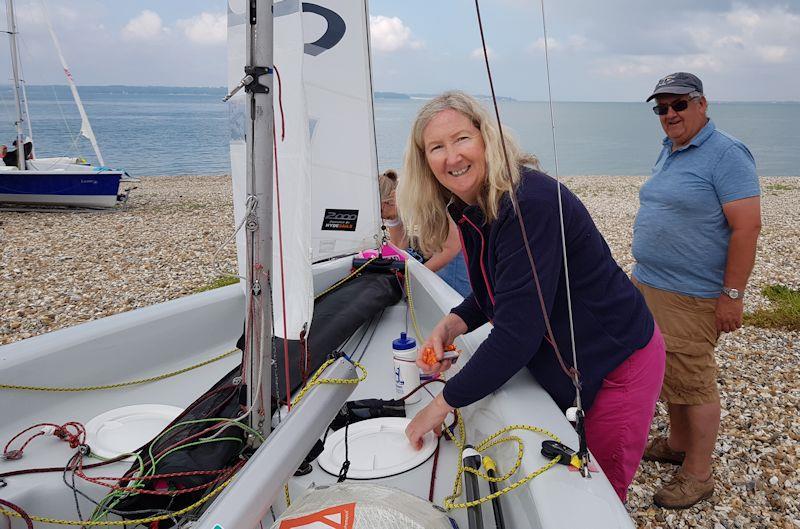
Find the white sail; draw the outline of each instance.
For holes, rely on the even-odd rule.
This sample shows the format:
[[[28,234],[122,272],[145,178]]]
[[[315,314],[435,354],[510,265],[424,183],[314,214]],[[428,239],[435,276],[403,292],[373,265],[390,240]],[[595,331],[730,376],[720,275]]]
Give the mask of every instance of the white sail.
[[[380,216],[377,183],[377,159],[374,130],[369,45],[369,20],[366,1],[317,0],[303,3],[306,59],[304,63],[305,87],[311,128],[313,199],[311,218],[313,257],[315,261],[358,251],[367,247],[375,247],[380,224]]]
[[[274,61],[278,71],[274,76],[273,89],[276,141],[273,212],[273,230],[272,297],[276,336],[297,340],[310,324],[314,297],[311,264],[309,217],[308,212],[311,208],[311,184],[309,131],[303,87],[303,19],[299,0],[285,0],[274,5]],[[245,149],[244,140],[248,121],[243,90],[231,99],[231,153],[235,211],[236,218],[241,219],[246,213],[245,198]],[[230,40],[240,40],[243,44],[246,28],[245,1],[230,1],[229,6],[229,84],[234,88],[243,76],[243,46]],[[240,231],[237,241],[238,247],[239,269],[244,270],[244,231]],[[284,327],[284,307],[286,311],[286,319]]]
[[[95,136],[81,100],[76,86],[70,70],[63,55],[60,45],[52,26],[45,1],[46,0],[42,0],[43,11],[45,20],[59,58],[74,100],[78,108],[81,119],[81,126],[80,133],[89,140],[101,166],[105,165]]]
[[[310,320],[313,304],[310,262],[350,253],[375,245],[380,222],[376,172],[377,168],[372,110],[372,97],[368,40],[368,16],[365,2],[351,2],[282,0],[274,4],[275,22],[275,63],[280,74],[282,91],[275,78],[275,129],[278,136],[277,149],[278,189],[281,198],[283,267],[277,253],[273,271],[274,283],[273,300],[276,323],[275,333],[282,336],[283,292],[287,293],[287,338],[295,339]],[[243,91],[230,99],[231,152],[235,215],[240,220],[246,212],[244,192],[245,186],[244,136],[247,122]],[[228,77],[230,90],[237,86],[243,77],[246,1],[230,0],[228,12]],[[244,234],[243,230],[238,234],[240,271],[245,269]],[[273,221],[275,232],[273,242],[278,247],[278,216]]]
[[[299,0],[283,0],[274,4],[274,60],[277,71],[273,84],[273,104],[275,120],[276,147],[274,180],[275,186],[273,213],[273,245],[275,249],[273,263],[273,308],[276,336],[284,336],[284,308],[286,313],[286,339],[297,340],[304,329],[308,330],[313,312],[314,294],[311,265],[309,217],[308,212],[311,208],[311,166],[308,122],[305,93],[303,89],[303,18]]]

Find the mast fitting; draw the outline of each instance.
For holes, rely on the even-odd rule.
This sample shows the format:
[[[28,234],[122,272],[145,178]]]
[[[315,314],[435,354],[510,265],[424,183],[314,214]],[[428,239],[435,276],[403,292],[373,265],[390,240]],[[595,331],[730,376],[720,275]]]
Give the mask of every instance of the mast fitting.
[[[268,94],[270,91],[269,87],[260,83],[259,78],[265,75],[272,75],[274,70],[270,67],[260,66],[246,66],[244,68],[246,76],[242,81],[246,92],[251,93],[257,93]]]

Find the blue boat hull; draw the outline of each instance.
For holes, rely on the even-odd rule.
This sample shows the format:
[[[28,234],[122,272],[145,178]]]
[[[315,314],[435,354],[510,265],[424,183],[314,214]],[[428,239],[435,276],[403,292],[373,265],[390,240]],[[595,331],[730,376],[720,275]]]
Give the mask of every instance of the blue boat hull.
[[[0,173],[0,204],[7,203],[70,206],[103,208],[116,206],[120,182],[124,174],[120,171],[88,172],[9,171]]]

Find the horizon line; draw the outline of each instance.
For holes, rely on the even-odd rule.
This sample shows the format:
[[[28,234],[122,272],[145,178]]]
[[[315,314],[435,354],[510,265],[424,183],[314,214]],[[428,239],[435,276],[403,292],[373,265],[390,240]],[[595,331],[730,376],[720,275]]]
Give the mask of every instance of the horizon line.
[[[126,88],[163,88],[198,89],[213,89],[226,90],[227,86],[221,85],[162,85],[148,84],[142,85],[120,84],[82,84],[77,88],[109,88],[113,87]],[[767,99],[757,100],[717,99],[711,98],[709,103],[790,103],[795,104],[800,103],[800,99],[779,99],[771,100]],[[647,103],[642,100],[627,99],[623,100],[594,100],[572,99],[561,99],[552,101],[562,103]],[[373,95],[380,99],[392,99],[390,98],[381,98],[378,94],[394,94],[407,96],[410,100],[413,97],[435,97],[438,93],[403,92],[388,90],[374,90]],[[499,95],[497,100],[511,100],[515,102],[536,103],[547,103],[547,100],[536,100],[522,99],[511,96]],[[61,83],[44,83],[40,84],[25,84],[27,88],[42,87],[62,87],[69,88],[69,85]],[[481,98],[489,98],[489,94],[471,94]],[[12,84],[0,84],[0,87],[12,88]]]

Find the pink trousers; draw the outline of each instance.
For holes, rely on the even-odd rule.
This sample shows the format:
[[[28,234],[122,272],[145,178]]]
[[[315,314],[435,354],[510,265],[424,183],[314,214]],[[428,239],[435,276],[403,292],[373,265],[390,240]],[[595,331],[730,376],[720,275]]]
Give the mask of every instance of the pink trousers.
[[[650,425],[663,381],[665,366],[665,344],[657,324],[650,342],[643,348],[636,351],[604,379],[602,386],[586,416],[585,428],[588,446],[622,501],[626,501],[628,488],[635,474],[647,443]]]

